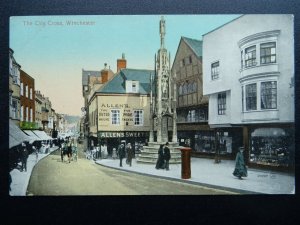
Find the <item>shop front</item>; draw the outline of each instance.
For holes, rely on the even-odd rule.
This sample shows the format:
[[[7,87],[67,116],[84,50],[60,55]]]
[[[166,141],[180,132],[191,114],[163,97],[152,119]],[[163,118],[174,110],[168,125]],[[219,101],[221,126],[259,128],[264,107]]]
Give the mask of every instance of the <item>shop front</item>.
[[[271,125],[273,126],[257,127],[253,126],[249,128],[249,164],[253,167],[260,167],[277,168],[281,170],[289,170],[294,168],[295,162],[295,149],[294,132],[294,128],[290,126],[283,126],[281,125],[277,126]]]
[[[207,125],[203,125],[196,127],[199,129],[191,130],[180,130],[177,135],[180,146],[192,147],[192,157],[198,157],[213,158],[217,155],[222,159],[234,159],[237,151],[239,147],[243,146],[243,129],[240,127],[215,128],[211,128]]]
[[[112,156],[111,155],[114,147],[116,150],[121,142],[127,144],[127,143],[131,143],[135,151],[133,152],[137,152],[141,147],[145,145],[145,144],[149,139],[149,132],[145,131],[98,131],[98,141],[100,144],[104,143],[107,147],[108,155]]]

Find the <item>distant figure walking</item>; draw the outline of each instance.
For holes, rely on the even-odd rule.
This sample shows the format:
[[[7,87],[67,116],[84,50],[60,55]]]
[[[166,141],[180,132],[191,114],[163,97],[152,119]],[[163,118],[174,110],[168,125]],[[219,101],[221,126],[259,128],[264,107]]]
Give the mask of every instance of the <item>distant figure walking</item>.
[[[125,156],[125,148],[123,143],[119,145],[118,149],[118,153],[120,161],[120,167],[122,167],[122,161]]]
[[[235,163],[235,168],[233,174],[235,176],[239,178],[240,179],[242,179],[242,177],[247,177],[247,169],[245,165],[243,153],[244,148],[240,146],[239,151],[236,156]]]
[[[101,147],[101,154],[102,158],[105,158],[105,160],[108,156],[107,145],[106,144],[102,144]]]
[[[134,154],[133,149],[131,145],[131,143],[128,143],[126,147],[127,157],[126,163],[130,166],[132,166],[132,159]]]
[[[168,170],[169,170],[169,160],[171,159],[170,150],[168,146],[169,146],[169,144],[167,141],[164,148],[164,154],[163,152],[164,156],[165,164],[165,169]]]
[[[113,148],[112,153],[112,158],[115,159],[117,158],[117,153],[116,148]]]
[[[38,160],[38,150],[35,146],[34,144],[32,147],[32,149],[36,156],[36,163]]]
[[[22,158],[21,156],[22,162],[22,168],[21,168],[23,172],[25,170],[26,173],[27,169],[27,163],[28,155],[28,151],[26,147],[26,144],[24,143],[22,143],[22,153],[21,151],[22,156],[21,154]]]
[[[158,151],[158,158],[156,163],[156,167],[154,168],[159,169],[165,169],[165,165],[164,154],[163,149],[164,145],[162,144],[161,144]]]

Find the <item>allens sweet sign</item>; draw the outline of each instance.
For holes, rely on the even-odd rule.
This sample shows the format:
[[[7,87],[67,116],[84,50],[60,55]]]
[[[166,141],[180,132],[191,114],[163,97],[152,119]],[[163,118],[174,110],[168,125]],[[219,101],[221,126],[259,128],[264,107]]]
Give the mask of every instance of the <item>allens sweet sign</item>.
[[[98,131],[98,138],[132,138],[142,138],[149,137],[149,132],[145,132],[127,131],[121,131],[113,132],[107,131],[109,132],[103,131]]]

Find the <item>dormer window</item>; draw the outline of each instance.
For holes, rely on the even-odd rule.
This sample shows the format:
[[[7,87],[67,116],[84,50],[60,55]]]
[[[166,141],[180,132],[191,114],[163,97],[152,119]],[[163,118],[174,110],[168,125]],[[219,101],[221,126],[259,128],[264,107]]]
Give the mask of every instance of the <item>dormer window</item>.
[[[139,81],[127,80],[126,83],[126,93],[138,93],[139,91]]]

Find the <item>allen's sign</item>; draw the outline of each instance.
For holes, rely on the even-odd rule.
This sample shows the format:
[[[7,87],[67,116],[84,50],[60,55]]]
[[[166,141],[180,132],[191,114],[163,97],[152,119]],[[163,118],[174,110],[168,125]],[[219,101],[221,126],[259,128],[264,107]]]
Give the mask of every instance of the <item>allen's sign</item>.
[[[98,138],[132,138],[130,137],[135,138],[149,137],[149,132],[142,132],[144,131],[139,132],[131,131],[127,131],[109,132],[99,131],[98,134]]]

